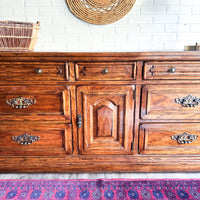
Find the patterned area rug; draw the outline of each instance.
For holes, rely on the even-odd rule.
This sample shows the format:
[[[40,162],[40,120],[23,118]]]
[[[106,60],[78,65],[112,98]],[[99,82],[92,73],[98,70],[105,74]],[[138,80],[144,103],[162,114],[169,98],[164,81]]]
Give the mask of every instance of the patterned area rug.
[[[144,200],[163,199],[168,200],[189,199],[193,200],[196,199],[200,200],[200,180],[175,180],[171,179],[165,180],[157,179],[159,180],[140,180],[118,179],[111,179],[103,180],[105,179],[91,180],[80,180],[75,180],[0,180],[0,199],[16,199],[20,200],[25,199],[53,199],[63,199],[74,200],[78,199],[99,200],[108,200],[112,199],[117,200],[140,199]]]

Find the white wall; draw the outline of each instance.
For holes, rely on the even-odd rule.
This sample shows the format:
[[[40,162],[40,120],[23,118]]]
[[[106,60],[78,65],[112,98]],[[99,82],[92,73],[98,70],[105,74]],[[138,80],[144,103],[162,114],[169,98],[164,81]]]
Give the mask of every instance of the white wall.
[[[0,20],[13,20],[33,22],[40,21],[41,23],[41,28],[38,42],[34,51],[56,51],[79,52],[104,52],[108,51],[112,52],[119,51],[125,52],[144,51],[160,51],[183,50],[185,45],[192,45],[199,41],[200,44],[200,0],[137,0],[131,11],[123,18],[117,22],[107,25],[93,25],[82,21],[74,16],[69,10],[65,1],[66,0],[0,0]]]

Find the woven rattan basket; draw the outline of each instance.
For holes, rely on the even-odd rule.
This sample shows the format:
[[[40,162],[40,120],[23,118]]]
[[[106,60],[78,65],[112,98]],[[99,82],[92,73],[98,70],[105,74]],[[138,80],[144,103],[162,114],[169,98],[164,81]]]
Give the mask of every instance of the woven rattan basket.
[[[36,44],[36,42],[38,38],[38,33],[40,28],[40,24],[39,22],[35,23],[20,22],[12,21],[0,21],[0,51],[33,51],[34,48]]]

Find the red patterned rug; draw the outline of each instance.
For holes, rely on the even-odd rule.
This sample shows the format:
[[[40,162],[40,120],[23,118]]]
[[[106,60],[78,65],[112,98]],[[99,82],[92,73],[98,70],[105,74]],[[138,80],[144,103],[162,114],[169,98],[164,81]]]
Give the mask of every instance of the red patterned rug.
[[[0,180],[0,199],[15,199],[19,200],[26,199],[40,199],[47,200],[62,199],[77,200],[81,199],[94,200],[111,200],[109,199],[118,200],[139,199],[146,200],[161,199],[168,200],[188,199],[192,200],[196,199],[200,200],[200,179],[190,180],[184,180],[176,179],[178,180],[169,179],[165,180],[161,179],[155,180],[140,180],[118,179],[112,179],[84,180],[80,180],[75,180]]]

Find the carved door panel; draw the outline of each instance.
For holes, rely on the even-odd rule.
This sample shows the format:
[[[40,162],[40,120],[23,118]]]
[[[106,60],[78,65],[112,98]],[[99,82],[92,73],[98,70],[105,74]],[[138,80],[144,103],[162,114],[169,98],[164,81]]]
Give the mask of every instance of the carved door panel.
[[[134,94],[135,86],[81,86],[77,88],[77,97],[78,101],[77,104],[78,113],[82,118],[82,127],[78,127],[79,141],[79,150],[81,154],[131,154],[131,146],[133,135],[133,127],[134,105]]]

